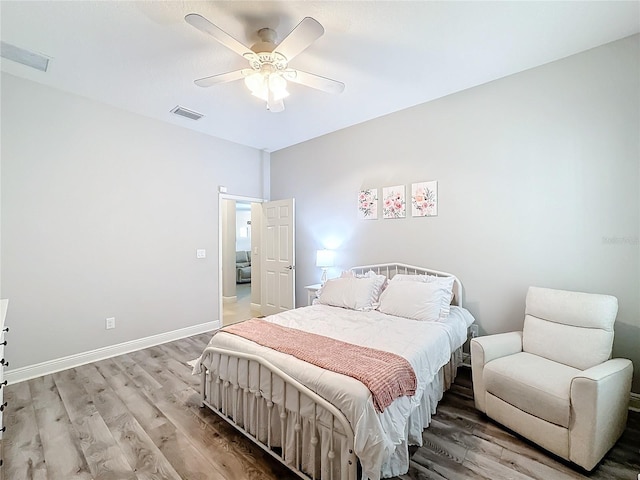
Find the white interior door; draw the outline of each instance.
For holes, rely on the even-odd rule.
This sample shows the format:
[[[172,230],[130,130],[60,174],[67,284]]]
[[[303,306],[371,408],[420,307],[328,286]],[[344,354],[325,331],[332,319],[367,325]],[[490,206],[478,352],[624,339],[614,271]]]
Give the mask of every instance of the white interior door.
[[[236,226],[235,213],[233,213],[232,218],[228,218],[230,213],[226,208],[227,204],[226,200],[232,200],[235,202],[247,202],[261,204],[264,199],[219,193],[218,208],[218,228],[219,234],[218,243],[219,247],[218,254],[218,282],[219,290],[218,294],[219,304],[218,318],[223,326],[224,322],[225,301],[229,295],[236,296],[235,287],[236,270],[235,263],[235,230]],[[252,307],[256,312],[260,310],[260,295],[256,294],[255,304],[253,297],[253,290],[252,293]],[[232,282],[234,292],[229,294],[225,294],[225,282]],[[259,259],[259,252],[254,252]]]
[[[263,315],[268,315],[295,308],[295,219],[294,198],[262,203],[262,210],[263,217],[261,242],[262,246],[261,268],[262,272],[261,293],[261,310]]]

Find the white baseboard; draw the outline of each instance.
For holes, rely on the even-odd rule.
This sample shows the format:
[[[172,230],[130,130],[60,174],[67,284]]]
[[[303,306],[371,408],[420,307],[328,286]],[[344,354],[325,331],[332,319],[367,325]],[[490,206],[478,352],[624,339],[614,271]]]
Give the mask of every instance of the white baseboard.
[[[237,301],[237,296],[230,296],[226,297],[224,296],[222,297],[223,303],[236,303]]]
[[[640,394],[633,393],[629,394],[631,395],[629,407],[629,410],[636,412],[640,412]]]
[[[221,322],[217,320],[151,336],[101,348],[64,357],[40,363],[10,370],[5,370],[4,377],[8,384],[12,384],[93,362],[176,340],[190,336],[208,332],[221,327]]]

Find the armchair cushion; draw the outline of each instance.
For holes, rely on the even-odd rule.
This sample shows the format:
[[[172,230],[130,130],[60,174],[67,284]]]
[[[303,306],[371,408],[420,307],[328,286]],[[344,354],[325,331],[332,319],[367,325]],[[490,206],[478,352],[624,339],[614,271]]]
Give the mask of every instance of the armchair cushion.
[[[236,264],[240,264],[249,263],[250,261],[249,257],[248,256],[247,251],[236,251]]]
[[[236,251],[236,283],[246,283],[251,281],[251,251]]]
[[[608,295],[585,293],[537,287],[529,287],[526,299],[526,314],[558,323],[580,327],[613,330],[613,326],[618,310],[618,303],[616,297]]]
[[[523,336],[523,350],[579,369],[586,369],[603,362],[610,358],[614,335],[613,327],[617,312],[618,304],[616,298],[608,295],[598,295],[534,287],[530,287],[527,295]]]
[[[485,387],[487,392],[523,411],[554,424],[568,428],[570,420],[570,388],[573,377],[579,374],[580,370],[534,355],[524,352],[496,359],[485,365],[484,374]]]

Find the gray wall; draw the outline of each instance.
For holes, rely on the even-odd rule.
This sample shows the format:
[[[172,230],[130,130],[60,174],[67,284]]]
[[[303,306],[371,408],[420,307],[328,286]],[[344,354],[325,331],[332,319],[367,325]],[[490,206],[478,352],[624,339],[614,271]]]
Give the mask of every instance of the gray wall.
[[[640,392],[639,218],[640,118],[640,36],[636,35],[580,54],[281,150],[271,154],[271,199],[295,197],[297,208],[297,303],[305,302],[303,286],[319,281],[320,271],[314,265],[315,249],[337,244],[337,264],[333,274],[352,265],[395,261],[426,266],[455,273],[463,282],[467,308],[473,313],[483,333],[494,333],[522,328],[526,289],[531,285],[616,295],[620,301],[613,355],[631,358],[635,364],[634,392]],[[356,199],[359,189],[398,185],[437,179],[439,190],[439,216],[427,218],[384,219],[361,220],[357,218]]]
[[[218,185],[225,185],[232,194],[261,198],[263,194],[262,152],[120,110],[3,73],[1,114],[2,206],[1,296],[10,298],[10,310],[7,321],[11,328],[11,341],[7,347],[12,369],[174,330],[218,320]],[[105,331],[105,317],[116,317],[116,329]],[[207,249],[207,259],[196,259],[197,248]]]

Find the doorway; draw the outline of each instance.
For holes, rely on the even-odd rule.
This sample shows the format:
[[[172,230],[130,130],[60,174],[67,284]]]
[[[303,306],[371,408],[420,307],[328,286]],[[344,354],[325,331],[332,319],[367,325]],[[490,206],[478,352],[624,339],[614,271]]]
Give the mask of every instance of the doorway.
[[[260,200],[221,195],[220,202],[220,238],[220,259],[221,273],[220,277],[221,322],[223,326],[251,318],[260,315],[260,263],[259,259],[260,231]]]

